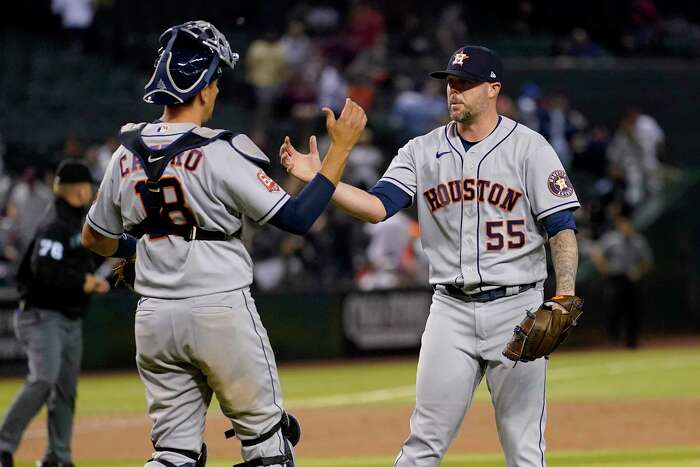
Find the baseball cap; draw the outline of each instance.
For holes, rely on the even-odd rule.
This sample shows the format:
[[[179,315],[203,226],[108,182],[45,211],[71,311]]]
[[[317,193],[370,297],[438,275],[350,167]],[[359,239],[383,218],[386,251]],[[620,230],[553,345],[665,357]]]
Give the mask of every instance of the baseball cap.
[[[487,82],[502,82],[502,64],[500,59],[493,50],[480,46],[468,45],[460,48],[454,52],[449,61],[445,70],[437,71],[430,73],[431,78],[444,79],[450,76],[454,76],[472,81]]]
[[[67,159],[60,162],[56,172],[56,181],[59,183],[81,183],[85,182],[94,183],[90,170],[84,163],[74,160]]]

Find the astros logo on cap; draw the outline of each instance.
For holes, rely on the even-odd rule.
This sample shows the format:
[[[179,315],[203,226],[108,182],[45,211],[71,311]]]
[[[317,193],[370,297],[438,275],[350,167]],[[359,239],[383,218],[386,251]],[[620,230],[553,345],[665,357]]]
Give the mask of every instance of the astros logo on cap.
[[[453,65],[457,64],[458,65],[463,65],[463,61],[471,57],[467,54],[461,52],[454,55],[454,59],[452,63]]]

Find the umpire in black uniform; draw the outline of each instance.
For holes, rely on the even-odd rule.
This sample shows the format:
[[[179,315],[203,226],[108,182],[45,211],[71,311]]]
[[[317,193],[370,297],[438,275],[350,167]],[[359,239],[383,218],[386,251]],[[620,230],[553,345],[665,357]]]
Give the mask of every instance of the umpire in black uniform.
[[[17,338],[27,353],[29,375],[6,414],[0,429],[0,467],[13,466],[12,457],[28,424],[45,403],[48,408],[48,445],[40,466],[45,467],[72,467],[70,447],[78,377],[82,353],[82,319],[90,294],[104,294],[111,288],[105,280],[94,275],[95,261],[91,253],[81,245],[80,236],[85,213],[93,198],[93,182],[88,167],[80,162],[66,160],[59,165],[54,185],[55,201],[47,210],[41,223],[21,262],[18,274],[18,284],[20,295],[20,308],[17,313],[15,325]]]

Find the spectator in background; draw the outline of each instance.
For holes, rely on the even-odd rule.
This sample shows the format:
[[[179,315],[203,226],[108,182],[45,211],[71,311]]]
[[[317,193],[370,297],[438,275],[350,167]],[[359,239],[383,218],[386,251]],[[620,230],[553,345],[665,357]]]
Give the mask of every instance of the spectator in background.
[[[318,2],[313,6],[308,8],[305,13],[304,18],[307,29],[312,35],[324,35],[338,30],[340,26],[340,14],[335,4],[331,1]]]
[[[385,21],[384,14],[367,0],[353,0],[348,19],[348,31],[354,52],[359,53],[367,49],[373,48],[384,35],[385,31]]]
[[[599,58],[602,54],[601,47],[592,41],[588,32],[583,28],[578,28],[574,28],[571,33],[570,46],[567,54],[577,58]]]
[[[549,142],[555,150],[565,169],[570,169],[573,157],[570,145],[570,140],[577,132],[581,131],[585,128],[586,122],[585,118],[580,112],[570,109],[568,98],[561,94],[554,94],[548,99],[546,99],[543,107],[539,112],[539,131]]]
[[[7,199],[11,188],[13,183],[13,179],[5,170],[5,163],[6,147],[3,140],[1,133],[0,136],[0,212],[4,211],[7,203]]]
[[[404,17],[401,31],[395,35],[396,48],[404,52],[410,59],[412,64],[414,60],[421,60],[425,58],[432,59],[435,43],[430,33],[422,26],[420,17],[416,13],[406,12],[406,16]]]
[[[255,120],[257,125],[265,126],[272,114],[272,109],[276,100],[280,95],[287,71],[287,63],[285,53],[285,47],[276,30],[269,28],[262,37],[252,42],[246,54],[246,79],[255,88],[256,102],[257,106]]]
[[[83,51],[87,41],[87,36],[89,29],[92,25],[95,13],[95,0],[51,0],[51,9],[53,13],[60,16],[63,29],[66,33],[70,44],[72,48],[79,52]]]
[[[512,30],[515,34],[524,35],[529,35],[533,33],[533,23],[534,3],[528,0],[518,0],[517,13],[512,23]]]
[[[595,43],[591,39],[587,30],[583,28],[579,27],[573,29],[569,35],[558,39],[552,44],[554,56],[563,57],[586,58],[599,58],[602,54],[602,49]]]
[[[518,121],[520,120],[516,105],[511,97],[504,94],[498,96],[497,103],[497,110],[498,114],[512,119]]]
[[[299,72],[301,68],[305,66],[312,52],[313,44],[305,32],[304,24],[299,21],[291,21],[288,25],[286,33],[282,37],[280,41],[284,51],[284,58],[285,62],[291,71],[295,73]]]
[[[75,134],[71,133],[66,136],[64,141],[62,153],[62,159],[82,159],[84,156],[83,144],[81,140]]]
[[[659,155],[663,147],[665,138],[664,132],[653,117],[643,114],[633,109],[627,112],[614,136],[607,153],[608,160],[617,170],[623,174],[626,185],[626,191],[625,198],[627,203],[636,206],[646,199],[654,198],[661,190],[663,183],[663,178],[660,170]]]
[[[397,95],[392,112],[392,124],[397,130],[397,141],[406,141],[414,137],[429,131],[444,118],[444,112],[446,97],[442,82],[431,80],[415,85],[409,78],[404,78],[397,83],[403,90]]]
[[[347,96],[348,84],[341,70],[341,65],[339,61],[331,58],[321,72],[318,84],[318,108],[328,107],[338,114],[343,107],[345,100]]]
[[[118,148],[119,144],[114,136],[110,136],[102,145],[89,147],[86,153],[85,158],[87,163],[90,168],[94,180],[101,180],[114,152]]]
[[[637,232],[630,218],[631,208],[625,207],[613,210],[614,230],[605,233],[591,251],[591,259],[598,270],[606,280],[610,297],[608,334],[612,342],[618,342],[624,328],[624,343],[629,348],[638,347],[640,322],[643,304],[643,289],[641,280],[651,270],[653,263],[652,251],[645,237]]]
[[[654,0],[635,0],[630,2],[629,13],[629,22],[628,29],[624,34],[621,41],[623,47],[628,54],[637,55],[648,53],[653,49],[659,39],[660,29],[658,13]]]
[[[610,137],[608,129],[603,125],[595,125],[591,130],[583,142],[583,150],[574,152],[573,170],[576,172],[584,172],[599,180],[605,177],[607,172],[607,149],[610,142]]]
[[[526,82],[521,86],[520,95],[517,100],[517,108],[521,123],[535,131],[540,131],[539,116],[539,100],[541,97],[541,89],[536,83]]]
[[[383,169],[384,159],[381,150],[372,144],[373,132],[369,129],[365,129],[357,144],[353,149],[347,163],[346,176],[347,182],[364,189],[369,189],[376,181],[379,177],[379,170]]]
[[[318,117],[319,110],[317,104],[317,89],[320,76],[325,64],[320,48],[315,45],[309,49],[303,62],[298,65],[295,69],[288,74],[288,78],[285,84],[284,95],[285,105],[290,111],[291,117],[295,119],[295,123],[299,126],[306,128]],[[301,132],[305,135],[311,133],[311,129]]]
[[[382,36],[378,38],[373,46],[360,52],[353,60],[348,67],[346,73],[350,85],[348,91],[348,96],[363,107],[368,112],[374,102],[376,87],[380,86],[387,82],[390,75],[388,63],[388,53],[386,36]]]
[[[10,193],[7,208],[7,217],[13,222],[9,242],[5,249],[5,256],[12,261],[17,261],[29,245],[36,229],[43,220],[43,215],[53,198],[53,194],[49,186],[35,167],[28,167],[23,170],[18,182],[12,189]],[[48,173],[46,179],[51,178]]]
[[[413,247],[411,232],[412,220],[406,213],[400,212],[382,222],[375,224],[365,224],[365,230],[370,238],[366,251],[366,266],[357,276],[357,286],[362,290],[388,289],[400,287],[406,283],[406,272],[403,268],[403,260],[407,250]]]
[[[463,3],[459,2],[454,2],[443,8],[441,6],[441,12],[437,24],[436,38],[440,49],[434,52],[433,56],[449,55],[461,45],[468,42],[469,35],[464,16],[465,15]]]

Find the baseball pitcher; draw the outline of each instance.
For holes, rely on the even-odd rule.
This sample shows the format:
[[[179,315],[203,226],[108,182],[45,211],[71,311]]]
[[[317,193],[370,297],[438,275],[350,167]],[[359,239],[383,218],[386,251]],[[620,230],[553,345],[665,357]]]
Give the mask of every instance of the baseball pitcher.
[[[554,150],[541,135],[496,112],[496,101],[501,88],[502,65],[495,53],[483,47],[467,46],[456,50],[445,69],[431,74],[432,78],[445,79],[450,123],[409,141],[401,148],[378,183],[368,192],[340,183],[332,199],[353,216],[372,223],[381,222],[403,208],[416,203],[423,247],[430,261],[430,282],[435,291],[421,346],[417,372],[416,407],[410,422],[410,433],[395,461],[395,467],[437,466],[457,433],[477,387],[485,375],[495,410],[498,432],[508,467],[544,466],[546,409],[545,392],[547,359],[541,358],[555,349],[579,317],[582,301],[574,295],[578,253],[572,211],[580,206],[575,191]],[[321,166],[315,147],[308,156],[297,152],[287,138],[279,151],[283,163],[292,174],[305,181],[311,181]],[[543,302],[543,282],[547,278],[545,243],[549,241],[556,277],[556,297]]]

